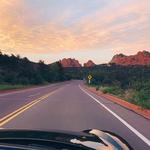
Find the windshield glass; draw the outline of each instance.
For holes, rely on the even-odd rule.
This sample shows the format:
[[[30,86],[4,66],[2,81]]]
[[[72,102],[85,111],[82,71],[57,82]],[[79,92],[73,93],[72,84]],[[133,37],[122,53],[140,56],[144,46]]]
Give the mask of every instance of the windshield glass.
[[[37,140],[44,140],[47,147],[46,141],[52,141],[60,144],[61,143],[69,145],[94,149],[125,149],[148,150],[150,146],[150,41],[150,0],[45,0],[0,0],[0,145],[7,146],[7,141],[11,145],[18,143],[23,148],[30,140],[30,145],[40,145]],[[33,138],[31,132],[41,132],[46,135],[44,138],[37,134]],[[25,138],[28,142],[22,143],[21,138]],[[22,135],[17,137],[17,131]],[[31,135],[28,138],[27,133]],[[9,138],[10,141],[4,140]]]

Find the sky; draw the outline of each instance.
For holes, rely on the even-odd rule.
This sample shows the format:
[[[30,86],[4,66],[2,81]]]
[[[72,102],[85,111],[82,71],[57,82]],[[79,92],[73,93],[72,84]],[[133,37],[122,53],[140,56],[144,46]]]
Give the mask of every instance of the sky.
[[[73,58],[78,59],[82,64],[91,58],[97,64],[109,62],[113,56],[118,53],[123,53],[127,55],[135,54],[139,51],[150,50],[150,0],[0,0],[0,48],[3,53],[10,54],[19,54],[23,57],[28,57],[30,60],[35,61],[44,60],[47,64],[65,58]]]

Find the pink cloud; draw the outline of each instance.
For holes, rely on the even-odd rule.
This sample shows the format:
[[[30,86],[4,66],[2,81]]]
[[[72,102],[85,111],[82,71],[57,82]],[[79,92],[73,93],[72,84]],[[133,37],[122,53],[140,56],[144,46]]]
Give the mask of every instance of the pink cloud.
[[[103,49],[107,48],[112,49],[120,49],[120,51],[139,50],[148,49],[150,46],[148,39],[150,39],[150,31],[148,30],[150,27],[150,23],[149,19],[150,15],[150,10],[149,8],[150,2],[144,0],[142,1],[136,0],[134,4],[130,2],[124,5],[118,6],[108,6],[108,7],[98,11],[94,14],[83,18],[79,21],[75,23],[71,26],[66,28],[63,24],[64,21],[69,18],[69,12],[57,19],[53,22],[36,24],[35,22],[38,22],[40,15],[38,11],[26,6],[25,1],[21,0],[13,0],[7,1],[3,0],[0,4],[0,20],[2,20],[0,27],[0,47],[10,53],[49,53],[56,53],[68,50],[70,51],[74,51],[90,49],[92,50],[97,49]],[[127,16],[134,13],[137,17],[136,18],[122,22],[117,23],[118,20]],[[147,33],[141,37],[140,36],[139,32]],[[133,31],[136,30],[135,34],[133,34],[128,31]],[[134,42],[130,42],[130,37]]]

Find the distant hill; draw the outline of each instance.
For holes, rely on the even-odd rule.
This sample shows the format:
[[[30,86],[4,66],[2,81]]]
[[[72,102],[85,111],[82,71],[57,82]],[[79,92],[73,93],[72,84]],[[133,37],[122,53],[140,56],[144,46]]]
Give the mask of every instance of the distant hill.
[[[88,60],[85,64],[84,62],[84,67],[94,67],[96,65],[92,60]]]
[[[119,54],[115,55],[109,63],[111,64],[122,65],[126,66],[133,65],[148,65],[149,67],[150,63],[150,52],[148,51],[139,51],[137,54],[133,55],[131,55],[127,56],[123,54]],[[65,58],[59,61],[63,68],[81,68],[82,66],[78,60],[70,58]],[[88,68],[96,66],[96,65],[92,60],[88,60],[87,62],[83,64],[83,67]]]
[[[146,51],[144,51],[140,52],[142,51],[139,52],[135,55],[125,56],[127,55],[122,54],[118,54],[114,56],[110,62],[111,63],[113,63],[119,65],[150,65],[150,52]]]
[[[69,67],[81,67],[81,65],[78,60],[70,58],[65,58],[59,61],[61,63],[62,67],[66,67],[64,68]]]
[[[82,67],[82,66],[79,61],[73,58],[74,59],[70,58],[65,58],[59,61],[61,63],[62,67],[67,68],[78,68]],[[87,62],[83,64],[83,67],[94,67],[96,65],[92,60],[88,60]]]

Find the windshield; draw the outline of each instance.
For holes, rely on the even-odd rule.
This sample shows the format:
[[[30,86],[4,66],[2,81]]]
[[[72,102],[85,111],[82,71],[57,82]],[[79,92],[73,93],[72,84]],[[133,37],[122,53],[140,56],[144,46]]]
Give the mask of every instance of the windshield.
[[[53,135],[53,131],[57,131],[57,136],[52,140],[59,144],[63,142],[70,145],[98,149],[125,149],[129,146],[137,150],[148,150],[150,146],[150,41],[150,1],[148,0],[47,0],[0,0],[0,146],[2,143],[7,147],[4,138],[17,138],[15,132],[20,131],[22,136],[17,139],[24,138],[33,131],[47,132]],[[92,136],[90,140],[83,137],[83,131],[88,131],[85,136]],[[71,134],[77,135],[79,135],[72,138],[66,138]],[[41,140],[37,134],[33,141]],[[7,130],[15,135],[8,137]],[[43,139],[51,141],[52,136]],[[16,144],[13,141],[10,145]]]

